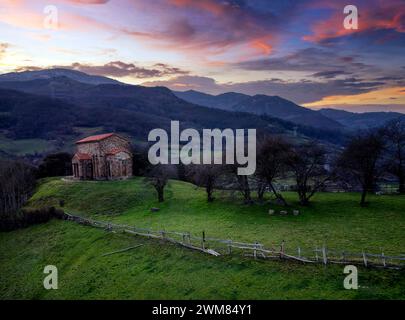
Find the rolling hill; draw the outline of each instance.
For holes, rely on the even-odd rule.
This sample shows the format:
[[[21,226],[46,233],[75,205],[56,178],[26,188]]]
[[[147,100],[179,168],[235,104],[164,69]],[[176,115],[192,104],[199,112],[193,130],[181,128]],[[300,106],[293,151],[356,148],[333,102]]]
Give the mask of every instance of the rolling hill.
[[[203,93],[196,91],[188,91],[184,92],[174,92],[177,96],[187,101],[209,107],[214,108],[233,111],[244,112],[260,115],[265,115],[281,119],[302,125],[310,126],[323,129],[327,128],[337,130],[343,129],[343,125],[336,121],[320,113],[300,106],[290,101],[277,96],[258,95],[252,96],[236,93],[226,93],[216,96]]]
[[[405,115],[401,113],[391,112],[377,112],[355,113],[342,110],[332,109],[322,109],[318,111],[325,116],[334,120],[338,122],[344,126],[350,128],[354,130],[374,128],[382,126],[385,123],[389,121],[394,119],[401,118],[405,119]]]
[[[193,90],[192,90],[182,92],[178,91],[174,91],[175,95],[184,100],[203,106],[225,110],[232,111],[234,106],[239,103],[249,98],[249,96],[243,94],[232,92],[222,94],[218,95],[212,95],[197,91]]]
[[[233,107],[234,111],[247,112],[262,115],[267,115],[300,124],[302,124],[318,128],[325,128],[338,130],[343,128],[343,126],[337,122],[321,114],[319,114],[315,111],[299,106],[292,102],[277,96],[256,95],[240,102]]]
[[[165,88],[154,88],[105,84],[93,86],[80,83],[63,77],[46,80],[33,80],[29,81],[0,83],[1,88],[5,83],[9,89],[0,89],[0,101],[2,116],[2,127],[12,131],[16,138],[34,138],[43,134],[28,128],[33,127],[42,127],[43,132],[59,134],[52,128],[77,126],[90,127],[103,127],[108,130],[125,132],[145,140],[150,129],[159,128],[170,129],[170,120],[180,120],[184,125],[198,129],[205,127],[232,128],[254,128],[270,130],[273,128],[281,132],[288,130],[288,125],[275,119],[265,119],[249,114],[244,115],[220,110],[215,111],[186,102],[173,95],[171,91]],[[64,89],[51,91],[51,87]],[[42,123],[42,118],[50,123]],[[35,91],[41,95],[33,94]]]

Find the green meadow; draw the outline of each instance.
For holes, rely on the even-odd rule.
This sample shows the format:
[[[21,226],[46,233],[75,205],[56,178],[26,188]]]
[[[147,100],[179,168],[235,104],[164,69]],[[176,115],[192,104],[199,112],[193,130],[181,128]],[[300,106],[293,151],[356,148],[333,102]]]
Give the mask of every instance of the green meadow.
[[[156,240],[108,232],[65,221],[54,221],[7,233],[0,233],[0,298],[37,299],[405,299],[405,271],[359,268],[359,290],[347,290],[343,289],[343,265],[303,265],[296,262],[255,260],[238,255],[214,257]],[[263,243],[267,246],[278,245],[284,240],[288,249],[293,250],[298,247],[311,249],[323,245],[333,249],[370,253],[403,254],[405,241],[405,196],[370,196],[370,205],[364,209],[359,206],[359,195],[348,193],[321,193],[316,195],[310,207],[299,207],[294,193],[284,194],[292,206],[287,210],[300,209],[300,216],[268,215],[268,209],[283,210],[268,200],[261,204],[243,205],[238,194],[227,191],[217,191],[214,203],[207,203],[204,190],[188,183],[171,180],[166,190],[166,201],[162,204],[158,203],[153,189],[141,177],[125,181],[103,182],[74,182],[53,178],[43,180],[28,203],[27,207],[58,206],[63,199],[65,211],[101,220],[166,231],[188,231],[198,236],[203,230],[208,237]],[[59,272],[59,290],[45,290],[42,285],[44,265],[57,265]],[[103,254],[136,245],[144,244],[136,249],[107,256]],[[151,207],[161,208],[158,212],[150,212]]]

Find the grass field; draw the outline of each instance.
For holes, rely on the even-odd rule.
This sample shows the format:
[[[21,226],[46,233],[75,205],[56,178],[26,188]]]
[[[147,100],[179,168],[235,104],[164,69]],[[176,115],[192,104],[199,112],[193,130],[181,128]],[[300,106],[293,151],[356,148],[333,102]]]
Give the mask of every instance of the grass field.
[[[51,142],[46,140],[40,139],[27,139],[15,140],[9,139],[0,134],[0,149],[10,154],[19,155],[33,154],[38,153],[43,153],[52,150],[53,146]]]
[[[155,299],[335,299],[405,299],[405,275],[403,271],[359,269],[359,290],[344,290],[343,285],[343,266],[300,265],[295,263],[270,261],[256,261],[238,256],[213,257],[156,241],[110,233],[64,221],[53,221],[49,223],[0,235],[0,298],[21,298],[90,299],[94,298]],[[397,254],[404,253],[405,233],[405,198],[396,196],[371,196],[369,208],[359,208],[357,194],[320,194],[315,197],[312,206],[301,210],[301,216],[270,216],[266,213],[270,207],[278,208],[268,204],[246,206],[242,205],[240,199],[225,192],[217,192],[215,203],[207,204],[204,191],[190,184],[171,180],[166,193],[166,202],[161,205],[157,203],[155,194],[151,188],[145,186],[141,177],[126,181],[106,182],[66,182],[59,179],[48,179],[42,183],[28,205],[34,207],[58,204],[63,198],[67,210],[100,219],[158,229],[189,231],[198,235],[204,230],[208,236],[263,243],[269,245],[285,240],[288,247],[312,247],[326,243],[327,247],[357,251],[365,250]],[[60,290],[47,291],[42,288],[43,266],[53,264],[59,267]],[[142,247],[102,258],[102,254],[127,247],[142,242]],[[296,208],[295,194],[285,194]],[[160,212],[150,213],[150,207],[160,207]]]
[[[268,204],[244,206],[236,193],[233,198],[228,192],[217,192],[215,203],[207,203],[204,190],[180,181],[171,181],[166,190],[166,201],[162,204],[158,203],[153,188],[145,185],[141,177],[130,180],[110,182],[66,182],[59,179],[50,179],[40,186],[28,205],[33,207],[50,206],[58,206],[60,200],[64,200],[66,209],[74,213],[95,217],[100,220],[111,221],[155,229],[165,229],[171,231],[188,231],[199,235],[204,230],[208,236],[252,242],[257,241],[267,245],[280,244],[283,239],[287,245],[295,248],[299,245],[313,248],[324,243],[330,248],[373,251],[380,252],[382,248],[387,254],[404,253],[405,233],[405,196],[370,196],[370,206],[364,209],[359,206],[359,194],[343,194],[325,193],[316,195],[311,206],[306,209],[298,206],[295,193],[286,193],[285,196],[292,205],[291,209],[296,208],[301,211],[301,216],[268,216],[268,208],[279,210],[284,208]],[[150,213],[150,207],[160,207],[160,212]]]

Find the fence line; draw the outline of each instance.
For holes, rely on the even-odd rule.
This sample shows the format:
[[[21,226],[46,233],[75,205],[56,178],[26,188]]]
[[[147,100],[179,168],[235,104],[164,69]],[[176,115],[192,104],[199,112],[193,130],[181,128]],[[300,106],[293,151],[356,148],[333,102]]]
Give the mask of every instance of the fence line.
[[[296,253],[286,252],[284,240],[279,246],[269,248],[265,248],[263,244],[257,243],[247,243],[225,239],[221,239],[205,237],[205,232],[202,232],[202,237],[195,236],[188,232],[180,232],[140,228],[133,226],[123,225],[100,221],[65,213],[67,220],[74,221],[81,224],[102,228],[108,231],[121,232],[150,238],[164,240],[191,249],[199,251],[215,256],[229,254],[241,253],[245,256],[252,257],[255,259],[265,259],[288,260],[296,261],[302,263],[335,264],[348,264],[363,265],[366,267],[380,267],[385,268],[400,269],[405,266],[405,255],[403,254],[396,256],[386,256],[383,251],[381,254],[373,254],[364,252],[360,253],[352,253],[340,250],[331,250],[325,246],[312,250],[308,250],[298,247]]]

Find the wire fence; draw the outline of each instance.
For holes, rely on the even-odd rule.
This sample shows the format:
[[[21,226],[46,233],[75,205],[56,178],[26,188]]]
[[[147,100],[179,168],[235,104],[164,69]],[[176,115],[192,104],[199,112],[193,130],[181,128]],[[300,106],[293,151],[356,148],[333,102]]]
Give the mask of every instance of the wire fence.
[[[323,246],[319,248],[311,249],[299,247],[294,252],[290,249],[287,250],[284,241],[279,245],[268,248],[258,242],[254,243],[248,243],[236,241],[228,239],[221,239],[206,237],[205,232],[201,232],[201,237],[193,235],[188,232],[180,232],[161,230],[155,230],[133,226],[124,225],[101,221],[65,213],[66,219],[84,225],[101,228],[107,231],[124,233],[162,240],[176,244],[191,249],[199,251],[215,256],[238,254],[256,259],[285,260],[289,260],[302,263],[319,264],[345,264],[362,265],[366,267],[372,267],[396,269],[402,269],[405,265],[405,254],[395,256],[385,255],[383,252],[379,254],[365,253],[367,252],[356,253],[340,250],[333,250]]]

